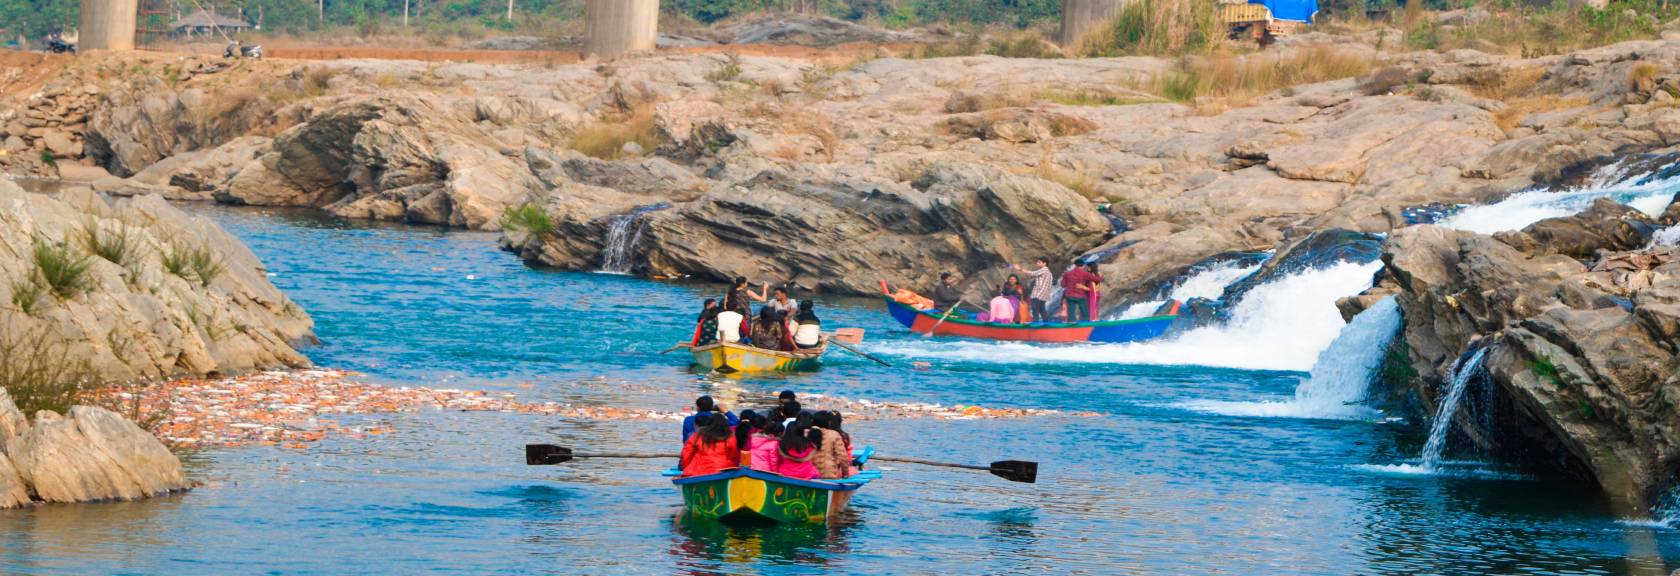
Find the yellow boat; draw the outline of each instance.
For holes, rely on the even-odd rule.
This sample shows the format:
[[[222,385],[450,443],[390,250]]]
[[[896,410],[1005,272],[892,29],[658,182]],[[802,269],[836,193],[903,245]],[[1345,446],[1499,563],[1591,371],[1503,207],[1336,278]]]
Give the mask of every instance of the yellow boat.
[[[825,336],[817,347],[790,352],[773,351],[739,343],[718,343],[690,348],[694,365],[706,370],[727,373],[753,373],[811,371],[820,368],[821,358],[830,344]]]

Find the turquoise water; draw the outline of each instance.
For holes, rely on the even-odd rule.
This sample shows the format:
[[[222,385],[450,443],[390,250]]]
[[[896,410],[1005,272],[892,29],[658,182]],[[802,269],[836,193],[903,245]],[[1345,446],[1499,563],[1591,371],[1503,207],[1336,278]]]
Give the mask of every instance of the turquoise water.
[[[747,380],[692,375],[680,354],[657,353],[687,336],[700,298],[717,294],[717,286],[653,282],[620,276],[531,270],[496,248],[494,235],[346,221],[293,212],[198,208],[247,242],[269,267],[274,281],[314,316],[323,345],[308,352],[319,365],[355,370],[386,383],[503,390],[528,398],[676,411],[704,392],[747,407],[783,388],[874,400],[1092,411],[1101,415],[982,421],[911,419],[848,422],[850,432],[887,454],[969,462],[1018,457],[1043,462],[1039,484],[1016,484],[979,473],[897,466],[853,500],[854,509],[836,527],[732,530],[680,520],[678,494],[657,473],[666,461],[575,462],[559,467],[526,467],[521,445],[539,440],[588,449],[675,451],[675,423],[590,421],[519,414],[431,412],[343,420],[392,423],[396,432],[363,440],[331,437],[307,452],[255,447],[193,453],[188,466],[206,486],[182,496],[137,503],[44,507],[0,515],[0,572],[28,574],[419,573],[998,573],[1403,574],[1419,573],[1660,574],[1680,563],[1680,537],[1667,527],[1617,520],[1588,486],[1544,480],[1488,464],[1462,463],[1459,475],[1406,475],[1380,467],[1414,461],[1423,441],[1417,427],[1394,422],[1224,417],[1175,407],[1195,399],[1245,402],[1289,399],[1304,373],[1032,361],[1017,348],[924,339],[895,328],[875,300],[818,298],[827,325],[865,327],[866,345],[898,365],[891,369],[839,354],[818,374]]]

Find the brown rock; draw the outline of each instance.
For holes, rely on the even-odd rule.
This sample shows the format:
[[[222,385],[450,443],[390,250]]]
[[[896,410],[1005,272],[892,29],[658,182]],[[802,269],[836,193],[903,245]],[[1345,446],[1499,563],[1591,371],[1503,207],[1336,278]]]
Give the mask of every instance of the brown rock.
[[[33,426],[22,435],[9,441],[6,450],[19,475],[38,499],[48,502],[86,502],[106,500],[134,500],[189,488],[178,459],[151,434],[107,409],[76,405],[67,417],[48,411],[39,413]]]

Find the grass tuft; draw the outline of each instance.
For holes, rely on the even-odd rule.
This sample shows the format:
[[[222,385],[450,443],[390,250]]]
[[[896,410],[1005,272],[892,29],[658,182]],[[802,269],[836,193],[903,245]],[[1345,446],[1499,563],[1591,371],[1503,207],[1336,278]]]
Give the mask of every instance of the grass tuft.
[[[162,254],[162,263],[166,271],[188,281],[196,281],[202,286],[208,287],[225,269],[221,260],[208,248],[192,246],[182,242],[171,242],[170,248]]]
[[[44,326],[33,328],[19,328],[17,323],[0,322],[0,388],[4,388],[22,413],[32,415],[41,410],[50,410],[63,414],[80,399],[83,391],[98,385],[97,376],[88,361],[69,354],[68,343]]]
[[[523,232],[536,236],[546,235],[553,231],[555,227],[551,219],[543,208],[537,204],[528,202],[517,206],[507,208],[499,221],[503,231],[512,231]]]
[[[80,236],[84,246],[91,253],[120,266],[127,266],[134,258],[139,248],[139,243],[130,228],[125,225],[118,225],[114,232],[103,231],[97,222],[90,220],[84,224]]]
[[[1204,97],[1224,100],[1227,105],[1240,105],[1253,98],[1295,86],[1353,77],[1365,74],[1375,67],[1371,57],[1344,51],[1328,45],[1314,45],[1279,55],[1259,54],[1242,57],[1223,55],[1184,58],[1176,68],[1156,79],[1155,92],[1168,100],[1192,103]]]
[[[90,256],[77,252],[69,246],[61,243],[50,243],[38,238],[34,240],[33,257],[41,278],[54,294],[61,298],[69,298],[91,287],[92,278],[88,273],[92,263]]]
[[[725,54],[725,59],[713,70],[707,74],[706,79],[714,83],[729,82],[737,80],[743,73],[742,61],[741,56],[737,53],[731,52]]]
[[[622,157],[624,144],[635,141],[644,151],[651,152],[663,143],[662,137],[654,125],[654,115],[652,106],[644,106],[638,108],[619,121],[600,122],[583,128],[574,134],[569,147],[579,152],[595,158],[611,160]]]

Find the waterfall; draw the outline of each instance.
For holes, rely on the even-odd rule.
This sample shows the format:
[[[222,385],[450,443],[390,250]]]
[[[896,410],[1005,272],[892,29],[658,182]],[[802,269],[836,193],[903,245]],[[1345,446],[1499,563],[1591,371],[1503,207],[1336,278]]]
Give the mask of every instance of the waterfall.
[[[1218,299],[1226,287],[1258,270],[1261,264],[1243,266],[1242,262],[1233,260],[1213,264],[1188,276],[1170,291],[1166,298],[1185,302],[1192,298]],[[1131,305],[1118,314],[1117,319],[1127,319],[1147,317],[1167,301],[1155,300]]]
[[[1572,215],[1585,209],[1597,199],[1607,197],[1631,206],[1653,216],[1662,213],[1680,187],[1680,176],[1671,175],[1667,178],[1653,178],[1642,173],[1632,175],[1626,174],[1620,163],[1599,168],[1583,187],[1559,190],[1540,189],[1519,193],[1493,204],[1469,207],[1442,221],[1442,225],[1456,229],[1486,234],[1508,230],[1518,230],[1542,219]]]
[[[1680,245],[1680,225],[1676,225],[1660,230],[1653,236],[1652,247],[1665,246],[1673,246]]]
[[[642,217],[649,213],[669,207],[668,202],[638,207],[628,213],[615,216],[609,221],[603,244],[600,272],[615,274],[629,274],[633,266],[634,248],[638,244],[646,226],[646,219]]]
[[[1422,468],[1429,470],[1436,470],[1443,454],[1447,437],[1468,383],[1479,371],[1488,348],[1479,348],[1467,360],[1461,359],[1453,364],[1452,375],[1447,394],[1439,399],[1436,416],[1431,426],[1429,436],[1422,453]]]
[[[1298,384],[1292,400],[1261,402],[1230,402],[1199,400],[1180,403],[1179,407],[1200,411],[1233,416],[1315,418],[1322,419],[1354,419],[1371,415],[1371,411],[1359,404],[1365,399],[1373,373],[1381,364],[1391,342],[1401,328],[1402,321],[1398,301],[1388,296],[1355,317],[1318,356],[1312,367],[1310,377]]]

